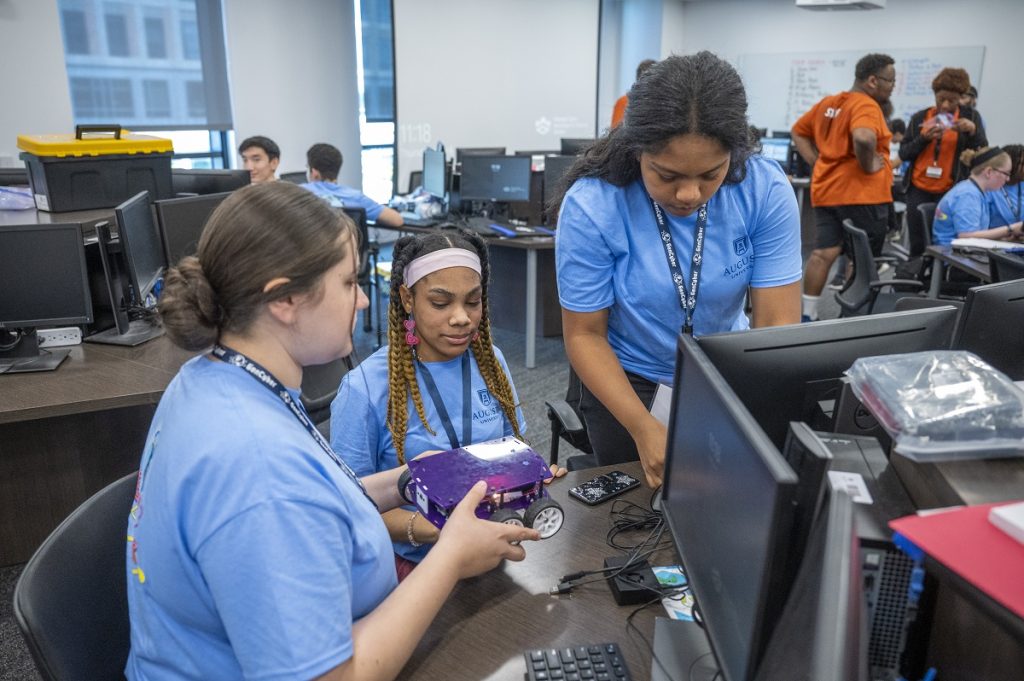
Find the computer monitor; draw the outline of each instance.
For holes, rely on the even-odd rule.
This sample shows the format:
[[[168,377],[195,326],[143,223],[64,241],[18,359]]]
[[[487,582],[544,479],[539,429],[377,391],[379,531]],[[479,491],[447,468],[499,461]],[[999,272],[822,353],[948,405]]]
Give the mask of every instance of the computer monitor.
[[[819,401],[837,398],[839,389],[839,380],[857,358],[931,350],[949,349],[958,310],[950,306],[733,332],[704,336],[699,339],[700,346],[773,443],[782,447],[790,421],[812,421]]]
[[[1024,278],[971,288],[968,292],[953,338],[952,349],[971,351],[1016,382],[1024,379]]]
[[[458,148],[455,150],[457,163],[461,164],[467,156],[502,156],[506,154],[506,147],[490,147],[488,148]]]
[[[781,166],[784,171],[788,171],[790,159],[790,140],[777,138],[762,137],[760,141],[761,147],[761,155],[768,159],[776,161]]]
[[[0,288],[0,373],[54,370],[70,351],[39,349],[36,328],[90,323],[93,314],[90,296],[83,238],[80,224],[0,225],[0,275],[4,281]]]
[[[852,498],[844,489],[829,490],[823,501],[822,511],[816,519],[806,554],[795,584],[756,676],[757,681],[774,681],[778,679],[812,679],[816,681],[867,681],[869,668],[866,605],[861,568],[861,556]]]
[[[163,331],[153,319],[146,300],[163,274],[165,264],[163,244],[154,219],[148,192],[141,192],[114,208],[118,234],[114,237],[107,222],[97,223],[96,229],[103,269],[115,322],[114,328],[96,333],[84,339],[90,342],[133,346],[162,335]]]
[[[249,171],[242,169],[181,169],[173,168],[172,173],[172,187],[175,195],[187,194],[194,194],[198,195],[230,192],[251,183],[251,177]]]
[[[23,167],[21,168],[0,168],[0,186],[29,186],[28,169]]]
[[[460,189],[461,199],[465,201],[529,201],[530,194],[531,161],[529,157],[504,156],[466,156],[462,162],[462,168]]]
[[[528,156],[533,157],[540,156],[544,157],[552,155],[556,155],[560,152],[557,150],[516,150],[513,155],[520,156]]]
[[[169,265],[176,265],[183,257],[196,254],[199,240],[206,222],[213,211],[230,193],[222,193],[162,200],[154,202],[158,221],[160,234],[166,261]]]
[[[573,164],[577,159],[577,157],[569,155],[546,156],[545,162],[543,190],[545,203],[554,195],[559,183]]]
[[[423,152],[423,169],[422,182],[423,190],[435,197],[443,199],[446,194],[446,159],[444,150],[427,148]]]
[[[594,144],[597,140],[594,138],[561,138],[560,143],[560,151],[562,155],[570,155],[574,156],[582,154]]]
[[[673,536],[717,663],[726,681],[750,681],[768,640],[768,633],[784,603],[786,587],[782,582],[793,522],[793,504],[798,478],[691,336],[682,334],[679,338],[661,508]]]

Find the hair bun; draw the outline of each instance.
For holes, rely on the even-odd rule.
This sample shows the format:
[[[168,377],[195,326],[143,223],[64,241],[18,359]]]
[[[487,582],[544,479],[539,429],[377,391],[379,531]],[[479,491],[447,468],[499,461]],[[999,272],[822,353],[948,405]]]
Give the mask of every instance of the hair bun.
[[[178,265],[167,270],[164,280],[164,287],[159,306],[159,314],[166,332],[174,343],[188,350],[197,351],[210,346],[216,341],[224,320],[224,313],[198,259],[192,255],[181,260]]]

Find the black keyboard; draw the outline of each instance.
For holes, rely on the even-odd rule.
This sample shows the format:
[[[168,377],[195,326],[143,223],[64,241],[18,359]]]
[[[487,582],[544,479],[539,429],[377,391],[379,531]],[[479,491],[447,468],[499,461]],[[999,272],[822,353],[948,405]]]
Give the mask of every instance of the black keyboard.
[[[533,650],[524,653],[527,669],[525,677],[526,681],[628,681],[632,678],[621,655],[617,644],[613,643],[599,645]]]

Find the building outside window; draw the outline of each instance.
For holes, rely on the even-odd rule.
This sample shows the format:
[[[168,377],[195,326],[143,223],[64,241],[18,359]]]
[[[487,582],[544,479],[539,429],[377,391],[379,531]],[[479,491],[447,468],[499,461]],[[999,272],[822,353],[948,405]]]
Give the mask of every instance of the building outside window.
[[[387,202],[395,193],[395,137],[394,104],[393,27],[391,0],[357,0],[355,7],[356,20],[358,84],[360,96],[360,134],[362,149],[361,157],[364,193],[380,202]]]

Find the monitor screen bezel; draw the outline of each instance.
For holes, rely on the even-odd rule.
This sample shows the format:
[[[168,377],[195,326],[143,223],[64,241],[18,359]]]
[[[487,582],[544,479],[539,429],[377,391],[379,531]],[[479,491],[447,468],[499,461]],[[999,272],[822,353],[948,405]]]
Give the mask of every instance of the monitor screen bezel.
[[[126,268],[128,280],[132,288],[133,303],[143,307],[146,299],[163,275],[167,265],[163,243],[157,225],[148,191],[142,191],[116,207],[114,211],[121,251]],[[153,273],[148,273],[145,282],[140,279],[136,257],[143,246],[132,243],[131,229],[127,228],[126,216],[130,216],[134,211],[147,216],[155,242],[155,250],[159,253],[161,264]]]
[[[523,156],[474,155],[464,158],[460,182],[460,199],[466,201],[488,201],[506,203],[519,203],[529,201],[531,171],[531,158]],[[467,194],[465,181],[467,176],[466,169],[467,159],[470,166],[477,164],[487,164],[497,162],[510,166],[520,165],[522,169],[514,169],[522,173],[524,179],[525,197],[520,194],[513,198],[498,196],[485,197],[482,191],[476,194]],[[472,178],[472,172],[468,176]]]
[[[202,194],[195,196],[190,196],[159,200],[154,202],[158,227],[165,260],[168,266],[175,266],[181,258],[195,253],[187,253],[177,257],[173,257],[171,245],[170,232],[177,228],[169,226],[166,211],[173,211],[180,207],[201,204],[213,203],[214,205],[209,214],[206,221],[212,213],[232,192],[224,192],[213,194]],[[203,226],[200,230],[200,236],[205,226],[205,221]],[[198,237],[195,242],[198,244]]]

